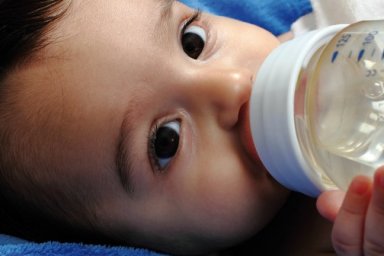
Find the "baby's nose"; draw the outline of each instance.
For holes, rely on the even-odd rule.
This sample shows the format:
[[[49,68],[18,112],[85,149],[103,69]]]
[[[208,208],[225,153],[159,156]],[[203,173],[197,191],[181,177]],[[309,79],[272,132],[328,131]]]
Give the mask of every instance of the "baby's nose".
[[[209,106],[213,107],[218,119],[220,125],[226,128],[231,128],[237,123],[241,107],[249,101],[252,85],[252,78],[253,74],[247,69],[212,69],[208,72],[204,72],[204,75],[198,78],[194,86],[195,92],[201,95],[205,99]]]

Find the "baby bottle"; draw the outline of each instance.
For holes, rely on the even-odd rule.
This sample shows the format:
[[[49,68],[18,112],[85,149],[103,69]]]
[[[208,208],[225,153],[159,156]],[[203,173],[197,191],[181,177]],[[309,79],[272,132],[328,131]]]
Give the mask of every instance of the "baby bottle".
[[[262,64],[253,87],[250,103],[252,137],[260,159],[273,177],[287,188],[315,197],[322,191],[335,188],[346,189],[354,176],[361,174],[371,176],[376,169],[384,163],[384,21],[377,20],[360,22],[350,25],[336,25],[308,33],[283,44],[273,51]]]

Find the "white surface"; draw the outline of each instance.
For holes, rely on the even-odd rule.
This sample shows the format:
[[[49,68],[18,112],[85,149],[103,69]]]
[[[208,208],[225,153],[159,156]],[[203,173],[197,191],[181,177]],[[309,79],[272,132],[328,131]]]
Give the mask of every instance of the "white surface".
[[[292,30],[296,36],[306,32],[315,29],[337,24],[348,24],[363,20],[384,19],[384,0],[311,0],[313,11],[314,12],[301,18],[292,25]]]

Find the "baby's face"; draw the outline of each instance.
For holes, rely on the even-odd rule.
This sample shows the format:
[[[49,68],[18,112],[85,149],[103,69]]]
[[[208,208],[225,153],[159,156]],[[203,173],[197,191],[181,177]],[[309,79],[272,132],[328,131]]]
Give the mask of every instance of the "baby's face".
[[[277,39],[269,33],[257,27],[229,19],[204,14],[194,19],[195,11],[179,3],[165,0],[74,0],[68,13],[52,33],[53,42],[43,52],[45,58],[21,72],[21,76],[31,82],[22,90],[29,104],[21,104],[22,111],[36,113],[49,107],[49,112],[38,127],[49,127],[51,136],[60,146],[60,167],[51,178],[51,184],[70,184],[71,192],[89,193],[91,202],[83,202],[94,211],[97,227],[115,237],[149,247],[173,250],[173,242],[186,241],[181,247],[187,249],[189,245],[205,248],[227,246],[259,230],[281,206],[287,194],[266,172],[248,144],[249,138],[247,119],[248,103],[253,77],[268,53],[279,44]],[[36,126],[38,121],[29,119],[29,125]]]

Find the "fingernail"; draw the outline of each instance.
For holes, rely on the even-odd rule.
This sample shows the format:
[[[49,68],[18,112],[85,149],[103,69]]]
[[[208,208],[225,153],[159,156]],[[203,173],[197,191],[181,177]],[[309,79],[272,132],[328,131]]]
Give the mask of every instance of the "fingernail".
[[[369,183],[368,183],[366,178],[360,177],[358,178],[357,178],[352,181],[351,188],[354,193],[359,195],[363,195],[367,193],[369,187]]]

